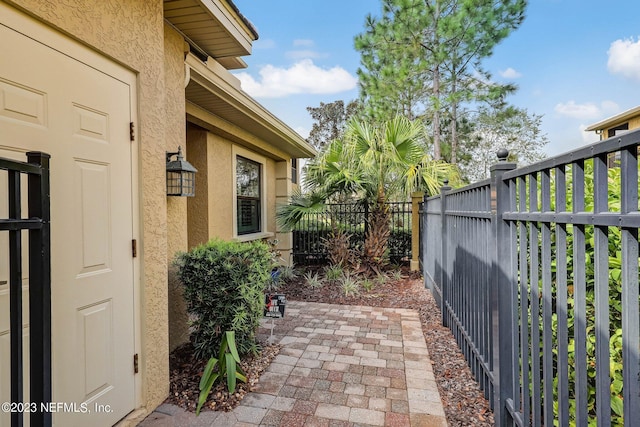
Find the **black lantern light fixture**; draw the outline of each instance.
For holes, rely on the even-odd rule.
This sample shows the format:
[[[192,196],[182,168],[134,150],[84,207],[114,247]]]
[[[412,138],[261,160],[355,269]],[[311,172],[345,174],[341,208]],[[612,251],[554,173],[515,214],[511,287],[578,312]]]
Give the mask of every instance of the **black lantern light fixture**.
[[[182,196],[191,197],[195,196],[195,173],[198,171],[190,163],[183,158],[181,147],[180,146],[177,152],[166,152],[166,172],[167,196]],[[176,156],[176,160],[171,160],[172,156]]]

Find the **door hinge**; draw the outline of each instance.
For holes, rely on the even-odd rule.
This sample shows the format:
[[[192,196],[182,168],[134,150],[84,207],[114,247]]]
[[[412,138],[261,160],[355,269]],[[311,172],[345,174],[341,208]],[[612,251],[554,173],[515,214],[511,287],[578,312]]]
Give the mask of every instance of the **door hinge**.
[[[132,257],[137,257],[137,241],[136,239],[132,239]]]
[[[133,357],[134,369],[134,373],[136,373],[136,375],[139,371],[139,366],[138,355],[136,352]]]
[[[134,122],[130,122],[130,141],[135,141],[135,135]]]

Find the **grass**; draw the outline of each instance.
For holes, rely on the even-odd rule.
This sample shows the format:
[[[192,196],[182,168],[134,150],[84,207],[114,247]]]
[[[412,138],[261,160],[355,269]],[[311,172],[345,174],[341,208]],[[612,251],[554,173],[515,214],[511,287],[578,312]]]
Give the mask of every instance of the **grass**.
[[[294,279],[298,277],[298,274],[295,268],[291,266],[281,266],[279,267],[280,275],[280,280],[285,281],[289,281]]]
[[[343,268],[339,265],[332,265],[325,268],[325,278],[330,281],[335,281],[339,279],[343,276]]]
[[[381,285],[385,284],[389,279],[389,278],[386,274],[382,273],[378,274],[375,280],[375,283]]]
[[[390,272],[390,275],[393,280],[401,280],[403,276],[402,277],[402,272],[399,270],[394,270]]]
[[[322,279],[318,276],[317,272],[312,274],[311,272],[307,272],[304,276],[305,284],[309,287],[313,289],[316,289],[320,287],[324,284]]]
[[[357,278],[353,277],[349,273],[345,273],[340,280],[340,285],[343,292],[345,296],[353,296],[358,294],[359,288],[359,284]]]
[[[360,284],[363,289],[365,292],[369,292],[373,289],[375,285],[374,281],[368,278],[364,278],[361,282]]]

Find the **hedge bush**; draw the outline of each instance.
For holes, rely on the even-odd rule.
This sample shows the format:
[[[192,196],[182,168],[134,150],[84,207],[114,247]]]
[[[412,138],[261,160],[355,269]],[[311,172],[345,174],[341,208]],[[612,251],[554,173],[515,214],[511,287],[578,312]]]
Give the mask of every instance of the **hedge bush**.
[[[209,358],[215,356],[224,335],[225,331],[234,331],[238,351],[242,354],[258,351],[255,336],[259,321],[263,315],[265,285],[270,278],[271,264],[271,256],[267,245],[259,241],[246,243],[228,242],[214,239],[187,252],[178,254],[176,260],[179,277],[184,286],[184,295],[192,323],[191,340],[194,346],[195,354],[197,358]]]

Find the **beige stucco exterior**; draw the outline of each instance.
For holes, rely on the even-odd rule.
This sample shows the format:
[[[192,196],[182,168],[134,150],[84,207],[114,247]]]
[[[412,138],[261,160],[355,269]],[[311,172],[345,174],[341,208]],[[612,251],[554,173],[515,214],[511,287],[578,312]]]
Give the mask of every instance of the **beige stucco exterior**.
[[[168,393],[168,361],[167,270],[167,215],[165,189],[165,143],[167,135],[165,78],[164,65],[164,31],[162,1],[133,2],[122,0],[108,0],[97,2],[90,0],[70,0],[66,2],[51,2],[47,0],[19,0],[12,3],[44,22],[135,71],[138,76],[138,111],[137,136],[140,141],[140,154],[139,175],[145,179],[139,179],[140,251],[142,270],[139,293],[142,300],[139,306],[140,329],[136,332],[139,337],[141,375],[138,407],[141,414],[147,413],[161,403]]]
[[[186,307],[184,300],[181,296],[182,286],[176,275],[176,269],[173,263],[176,252],[188,250],[188,231],[187,198],[181,197],[167,197],[167,252],[168,274],[168,317],[169,337],[173,337],[177,342],[186,342],[188,338]],[[185,53],[185,42],[181,35],[165,23],[165,65],[167,98],[166,99],[167,129],[166,152],[176,152],[179,146],[183,149],[183,153],[187,158],[191,157],[186,145],[185,130],[185,97],[184,88],[185,70],[183,58]]]
[[[277,238],[285,261],[289,261],[291,238],[290,233],[280,233],[276,227],[275,212],[277,203],[286,203],[291,193],[291,158],[311,157],[315,152],[303,139],[244,93],[238,81],[225,69],[244,66],[240,56],[248,54],[255,36],[253,28],[223,0],[196,2],[213,27],[229,38],[228,43],[219,46],[206,44],[190,48],[221,57],[219,62],[212,57],[203,62],[191,53],[184,34],[170,21],[176,12],[161,0],[68,0],[64,2],[45,0],[12,0],[7,3],[135,73],[137,78],[134,110],[138,163],[134,168],[134,211],[137,217],[134,233],[138,241],[139,273],[135,284],[136,350],[140,356],[140,370],[136,377],[136,409],[121,425],[134,425],[164,401],[169,391],[169,351],[188,339],[186,310],[172,262],[176,254],[215,236],[226,240],[238,239]],[[238,237],[235,226],[235,159],[239,154],[261,160],[264,177],[264,227],[259,235]],[[186,157],[197,169],[195,198],[166,197],[166,152],[176,151],[180,145]]]

